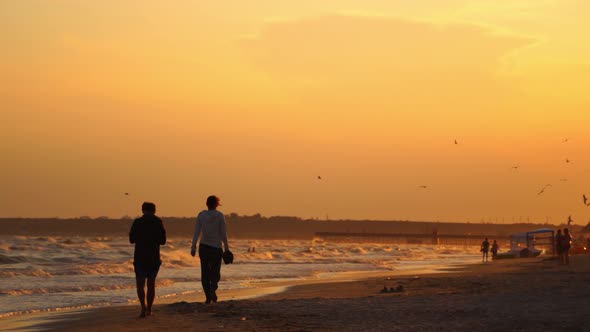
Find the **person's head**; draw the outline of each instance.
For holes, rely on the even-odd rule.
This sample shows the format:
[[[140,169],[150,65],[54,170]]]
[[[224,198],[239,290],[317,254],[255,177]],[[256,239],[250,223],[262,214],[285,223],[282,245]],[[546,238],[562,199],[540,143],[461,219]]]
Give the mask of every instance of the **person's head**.
[[[221,200],[217,197],[218,196],[212,195],[207,198],[206,204],[209,210],[214,210],[220,205],[219,201]]]
[[[142,211],[144,215],[154,215],[156,211],[156,207],[154,203],[148,202],[144,202],[142,205]]]
[[[492,242],[497,243],[497,241],[495,240]]]
[[[564,228],[563,232],[565,233],[563,234],[569,234],[569,232],[568,228]]]
[[[486,236],[485,241],[488,241],[488,238]]]
[[[559,230],[558,228],[557,233],[557,234],[561,234],[562,233],[560,228]]]

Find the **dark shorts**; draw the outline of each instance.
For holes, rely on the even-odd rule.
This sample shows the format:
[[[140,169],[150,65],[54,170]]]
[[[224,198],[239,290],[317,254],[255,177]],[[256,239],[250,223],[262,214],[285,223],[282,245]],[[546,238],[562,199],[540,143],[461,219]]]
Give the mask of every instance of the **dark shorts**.
[[[134,269],[136,276],[136,278],[156,278],[157,275],[159,271],[159,265],[157,266],[150,266],[137,263],[134,263]]]

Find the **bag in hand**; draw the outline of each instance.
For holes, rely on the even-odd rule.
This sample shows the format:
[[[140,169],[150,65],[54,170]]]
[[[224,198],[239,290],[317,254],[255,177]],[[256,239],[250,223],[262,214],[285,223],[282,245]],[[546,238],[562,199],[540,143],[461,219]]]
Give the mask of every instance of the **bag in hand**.
[[[234,259],[233,253],[231,251],[227,250],[223,252],[222,257],[223,260],[225,264],[232,264]]]

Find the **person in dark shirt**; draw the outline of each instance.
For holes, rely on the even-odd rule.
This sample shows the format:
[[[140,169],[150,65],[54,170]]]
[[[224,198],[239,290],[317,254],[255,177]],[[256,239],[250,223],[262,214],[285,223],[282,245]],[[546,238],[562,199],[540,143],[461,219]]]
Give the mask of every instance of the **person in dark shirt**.
[[[562,248],[563,242],[562,244],[563,240],[562,239],[563,237],[561,229],[558,229],[556,234],[555,237],[555,246],[556,252],[558,256],[559,264],[563,264],[564,259],[563,258],[563,246]]]
[[[482,243],[480,251],[482,252],[482,262],[487,261],[488,261],[488,254],[490,245],[488,241],[488,240],[487,236]]]
[[[499,246],[496,240],[494,240],[491,249],[492,256],[494,259],[497,255],[499,250]]]
[[[573,238],[568,228],[564,228],[563,230],[563,234],[561,238],[561,243],[563,264],[568,265],[569,265],[570,261],[569,256],[569,252],[571,248]]]
[[[166,244],[166,233],[161,219],[155,215],[156,208],[154,203],[144,202],[142,206],[143,216],[135,220],[132,225],[129,235],[129,240],[131,244],[135,244],[134,256],[134,260],[133,264],[136,277],[137,294],[141,305],[141,310],[140,319],[152,314],[152,306],[155,296],[155,280],[161,264],[160,255],[160,245]],[[145,282],[147,278],[147,307],[146,305]]]

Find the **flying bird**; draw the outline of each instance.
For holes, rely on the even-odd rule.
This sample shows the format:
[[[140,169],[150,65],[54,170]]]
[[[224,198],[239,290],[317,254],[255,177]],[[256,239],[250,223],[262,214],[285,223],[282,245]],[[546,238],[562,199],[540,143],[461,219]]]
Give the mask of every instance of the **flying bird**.
[[[317,179],[320,180],[323,178],[321,176],[317,176]]]
[[[565,182],[569,180],[566,178],[561,178],[560,180],[561,182]]]
[[[550,184],[546,184],[538,193],[537,195],[539,195],[543,194],[548,187],[552,187],[552,185]]]
[[[583,196],[583,201],[584,205],[589,206],[590,204],[589,202],[588,204],[588,199],[584,193]]]
[[[458,145],[458,142],[455,138],[454,143],[456,145]]]
[[[572,161],[567,158],[565,160],[566,163],[571,163]]]
[[[571,223],[573,222],[573,220],[571,216],[570,214],[568,217],[568,226],[572,224]]]
[[[428,187],[425,185],[420,185],[422,186],[418,186],[418,188],[426,189]]]
[[[567,143],[569,140],[569,138],[564,138],[562,141],[562,143]]]
[[[516,171],[521,167],[518,165],[515,166],[512,166],[511,168]]]
[[[129,193],[125,192],[124,194],[125,196],[129,196]]]

